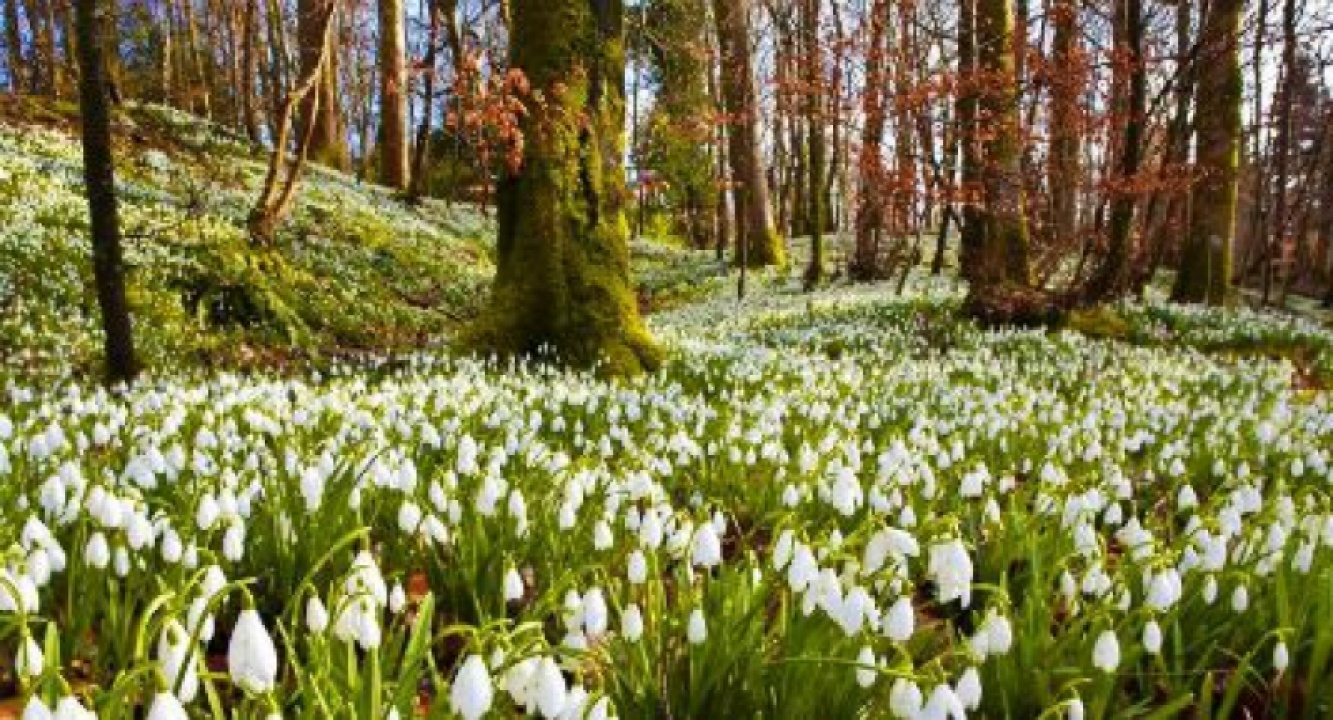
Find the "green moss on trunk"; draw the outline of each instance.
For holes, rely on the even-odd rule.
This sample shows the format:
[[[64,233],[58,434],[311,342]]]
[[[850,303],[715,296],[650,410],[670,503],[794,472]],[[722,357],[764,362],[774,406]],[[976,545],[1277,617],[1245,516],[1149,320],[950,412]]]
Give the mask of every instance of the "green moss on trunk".
[[[534,91],[523,126],[526,149],[521,167],[500,182],[498,203],[499,225],[497,275],[489,306],[471,332],[472,344],[480,350],[525,356],[552,349],[562,361],[585,367],[599,362],[611,374],[633,374],[659,366],[663,355],[641,322],[629,277],[628,229],[624,209],[629,197],[624,181],[623,4],[618,0],[515,0],[512,4],[511,65],[526,74]]]
[[[1242,82],[1239,45],[1244,0],[1218,0],[1208,13],[1203,30],[1201,57],[1210,59],[1200,65],[1195,126],[1196,162],[1202,175],[1193,191],[1190,225],[1172,298],[1179,302],[1221,304],[1226,303],[1232,270],[1232,247],[1235,233],[1238,189],[1237,183],[1241,130]]]

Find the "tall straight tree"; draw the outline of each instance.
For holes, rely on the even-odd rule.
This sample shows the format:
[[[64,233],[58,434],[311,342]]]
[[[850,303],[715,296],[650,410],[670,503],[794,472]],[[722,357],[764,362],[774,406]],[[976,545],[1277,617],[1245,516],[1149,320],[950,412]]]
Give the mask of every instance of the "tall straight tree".
[[[786,253],[774,222],[769,193],[767,173],[760,147],[758,105],[751,53],[750,0],[712,0],[720,47],[721,87],[725,110],[728,116],[728,153],[732,172],[737,258],[743,257],[749,266],[786,265]]]
[[[969,306],[974,313],[992,319],[1007,320],[1026,313],[1032,281],[1029,262],[1030,244],[1026,215],[1014,33],[1015,19],[1012,0],[978,0],[976,7],[976,45],[978,73],[986,86],[980,93],[978,121],[987,129],[979,143],[981,155],[977,172],[982,204],[976,220],[980,225],[973,234],[964,234],[963,260],[964,272],[970,284]]]
[[[399,190],[407,190],[409,178],[407,130],[407,104],[406,33],[403,0],[379,0],[380,53],[380,127],[379,146],[381,183]]]
[[[1179,302],[1221,304],[1226,303],[1232,267],[1232,250],[1235,236],[1238,190],[1238,168],[1242,124],[1241,109],[1243,85],[1240,58],[1240,37],[1244,0],[1214,0],[1208,9],[1202,27],[1200,57],[1197,67],[1197,87],[1195,121],[1195,152],[1200,178],[1193,189],[1189,228],[1172,297]]]
[[[1089,296],[1093,299],[1108,299],[1127,292],[1131,287],[1131,274],[1134,248],[1133,233],[1138,202],[1132,185],[1142,166],[1147,108],[1147,71],[1144,54],[1144,17],[1142,0],[1117,0],[1114,20],[1116,55],[1113,72],[1118,75],[1115,83],[1115,104],[1121,132],[1118,165],[1113,193],[1107,250],[1089,284]]]
[[[885,199],[882,192],[882,186],[885,180],[882,140],[886,123],[884,88],[886,83],[885,62],[886,49],[885,40],[891,7],[889,0],[874,0],[868,20],[870,27],[868,44],[866,50],[866,85],[862,99],[864,120],[861,142],[859,166],[861,185],[858,199],[855,250],[848,270],[852,278],[859,281],[870,281],[878,278],[880,271],[880,238],[883,232]]]
[[[609,374],[634,374],[660,365],[661,351],[646,332],[630,283],[626,209],[629,197],[625,179],[625,22],[623,0],[513,0],[510,6],[510,68],[525,75],[536,98],[521,121],[524,155],[500,179],[498,209],[497,274],[488,307],[472,330],[473,343],[481,349],[511,355],[534,355],[550,347],[565,362],[585,367],[596,363]]]
[[[345,171],[351,167],[338,90],[338,53],[331,48],[337,33],[326,32],[321,19],[326,18],[324,0],[297,0],[300,72],[303,76],[314,75],[319,78],[316,91],[305,96],[300,109],[299,135],[310,134],[309,151],[311,160]]]
[[[107,84],[102,29],[107,19],[107,12],[114,9],[107,0],[77,0],[76,26],[80,71],[80,99],[84,172],[92,238],[94,275],[104,334],[107,381],[112,384],[132,381],[137,372],[131,321],[126,295],[115,181],[109,94]]]
[[[1053,71],[1049,80],[1051,97],[1050,124],[1050,148],[1047,173],[1050,198],[1052,232],[1054,240],[1061,243],[1073,242],[1076,230],[1078,213],[1078,185],[1080,181],[1080,157],[1082,150],[1082,114],[1080,110],[1086,75],[1080,38],[1079,3],[1074,0],[1053,0],[1052,17],[1055,30],[1053,44]]]
[[[8,64],[7,70],[10,92],[17,94],[22,92],[26,89],[25,80],[26,63],[24,61],[20,24],[18,0],[0,0],[3,5],[6,44]]]
[[[823,237],[826,227],[828,210],[825,191],[827,151],[823,113],[824,99],[824,82],[823,61],[820,43],[820,0],[802,0],[802,38],[805,79],[807,144],[809,155],[807,198],[809,213],[811,252],[803,278],[804,287],[808,292],[824,281],[824,248]]]
[[[704,0],[652,0],[647,7],[647,23],[652,28],[651,43],[653,61],[659,75],[660,88],[651,122],[655,138],[651,161],[666,184],[667,197],[676,213],[679,230],[698,249],[711,248],[714,240],[713,221],[717,200],[710,143],[712,131],[705,36],[707,14]]]

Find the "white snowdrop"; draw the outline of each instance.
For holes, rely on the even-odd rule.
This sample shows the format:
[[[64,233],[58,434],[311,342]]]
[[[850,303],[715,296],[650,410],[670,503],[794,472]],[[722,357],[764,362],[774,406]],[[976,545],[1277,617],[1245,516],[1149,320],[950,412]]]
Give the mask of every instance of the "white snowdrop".
[[[479,720],[492,706],[494,690],[492,680],[484,660],[476,655],[468,655],[463,661],[450,689],[450,701],[452,710],[466,720]]]
[[[277,674],[277,653],[274,644],[257,611],[245,608],[240,614],[229,643],[228,652],[228,670],[234,683],[248,692],[259,694],[266,693],[274,687]]]
[[[1093,648],[1092,661],[1095,667],[1107,673],[1114,673],[1120,664],[1120,647],[1114,631],[1106,630],[1099,635]]]
[[[701,609],[696,607],[691,613],[688,620],[687,636],[690,643],[698,645],[704,643],[707,638],[707,624],[703,613]]]

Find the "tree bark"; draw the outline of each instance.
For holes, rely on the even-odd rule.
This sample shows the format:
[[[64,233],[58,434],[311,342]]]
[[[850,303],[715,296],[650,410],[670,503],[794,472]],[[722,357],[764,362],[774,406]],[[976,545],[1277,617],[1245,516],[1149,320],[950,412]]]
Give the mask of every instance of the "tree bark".
[[[737,258],[743,255],[749,266],[784,266],[786,262],[785,248],[774,224],[765,166],[759,145],[758,128],[758,101],[755,89],[750,46],[750,0],[713,0],[714,14],[721,48],[722,94],[729,120],[728,135],[736,220]]]
[[[379,145],[381,183],[395,189],[406,190],[409,180],[407,133],[407,102],[406,33],[403,0],[379,0],[380,52],[380,107],[381,119]]]
[[[974,246],[966,255],[966,273],[975,295],[1006,286],[1026,288],[1031,285],[1029,262],[1029,239],[1025,208],[1019,121],[1018,89],[1016,85],[1014,42],[1014,14],[1011,0],[979,0],[977,7],[977,56],[978,68],[989,87],[981,93],[980,108],[989,130],[980,143],[982,155],[979,179],[982,196],[981,229]]]
[[[659,366],[663,355],[641,321],[631,284],[625,211],[629,195],[624,178],[625,106],[623,80],[626,69],[623,0],[512,0],[510,67],[523,73],[543,102],[531,104],[521,123],[526,145],[521,167],[502,176],[498,206],[497,274],[488,307],[470,334],[477,348],[507,355],[535,356],[553,349],[560,361],[579,366],[594,366],[611,375],[633,374]]]
[[[324,0],[298,0],[299,61],[302,75],[315,74],[319,79],[315,93],[304,98],[300,107],[300,135],[310,134],[310,157],[315,161],[343,171],[350,169],[350,160],[338,93],[338,70],[337,53],[333,48],[335,32],[324,33],[320,22]]]
[[[1222,304],[1227,301],[1232,267],[1232,249],[1235,236],[1238,187],[1238,158],[1240,149],[1242,86],[1240,58],[1240,31],[1244,0],[1214,0],[1203,25],[1201,39],[1202,53],[1198,67],[1195,130],[1196,163],[1202,176],[1193,190],[1190,226],[1172,298],[1180,302]]]
[[[889,0],[875,0],[871,8],[869,41],[866,50],[866,84],[863,97],[864,123],[861,144],[859,167],[861,182],[857,208],[855,252],[849,269],[851,279],[864,282],[877,279],[880,271],[880,241],[883,231],[883,216],[885,200],[881,191],[885,180],[882,142],[886,121],[884,97],[885,75],[885,39],[890,9]]]
[[[713,217],[716,202],[710,144],[712,130],[707,120],[711,101],[708,90],[706,57],[703,52],[707,15],[705,0],[652,0],[647,7],[647,25],[653,29],[650,44],[661,81],[653,118],[658,135],[655,144],[659,174],[666,183],[666,193],[675,215],[677,230],[698,250],[713,246]]]
[[[98,300],[101,311],[108,384],[131,383],[137,372],[130,312],[126,296],[116,191],[111,127],[110,100],[107,86],[102,30],[108,5],[104,0],[78,0],[76,11],[77,42],[80,59],[80,97],[84,170],[92,238],[94,274]]]
[[[824,280],[824,255],[823,240],[827,213],[825,189],[826,157],[826,142],[823,120],[824,71],[820,42],[820,0],[802,0],[803,16],[802,24],[803,46],[803,60],[805,68],[805,107],[807,138],[809,157],[807,197],[811,252],[803,279],[805,291],[811,291]]]
[[[19,0],[0,0],[4,3],[3,7],[8,64],[8,77],[10,91],[16,94],[23,92],[27,89],[26,81],[27,69],[23,54],[18,7]]]
[[[316,128],[312,123],[300,128],[293,160],[289,168],[286,160],[294,116],[297,107],[304,106],[314,113],[319,114],[319,91],[323,73],[331,71],[331,37],[337,14],[337,0],[316,0],[320,4],[309,8],[318,15],[309,18],[326,41],[317,45],[322,49],[309,66],[304,69],[297,85],[285,96],[280,108],[267,173],[259,196],[249,215],[248,224],[252,243],[262,245],[271,243],[275,237],[278,227],[290,211],[304,166],[310,155]]]
[[[1131,288],[1131,265],[1134,253],[1133,236],[1138,201],[1137,190],[1133,185],[1142,164],[1147,107],[1147,82],[1144,52],[1144,18],[1142,0],[1117,0],[1116,15],[1117,59],[1113,70],[1124,78],[1114,84],[1121,90],[1116,101],[1118,118],[1122,121],[1119,166],[1114,184],[1107,251],[1090,282],[1088,290],[1089,300],[1102,301],[1124,294]]]
[[[1080,110],[1086,75],[1083,69],[1083,52],[1080,39],[1079,4],[1076,0],[1056,0],[1052,12],[1055,29],[1052,59],[1053,71],[1049,80],[1051,99],[1051,119],[1049,165],[1047,170],[1051,210],[1052,240],[1058,244],[1066,244],[1075,242],[1078,213],[1078,189],[1081,178],[1082,128],[1083,120]]]

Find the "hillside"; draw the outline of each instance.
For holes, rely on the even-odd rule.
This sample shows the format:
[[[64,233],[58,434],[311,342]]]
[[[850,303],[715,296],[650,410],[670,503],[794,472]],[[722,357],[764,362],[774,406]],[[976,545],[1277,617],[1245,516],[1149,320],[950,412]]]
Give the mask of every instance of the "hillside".
[[[420,346],[472,315],[491,271],[491,221],[475,210],[430,200],[414,207],[378,187],[315,166],[306,175],[295,210],[273,249],[251,247],[243,227],[265,170],[265,152],[217,126],[160,106],[128,107],[117,121],[118,176],[132,300],[140,333],[148,367],[188,364],[225,365],[280,364],[294,354],[321,354]],[[96,353],[95,302],[91,294],[86,202],[82,194],[80,150],[72,121],[60,105],[8,102],[3,106],[0,147],[0,364],[31,369],[87,365]]]

